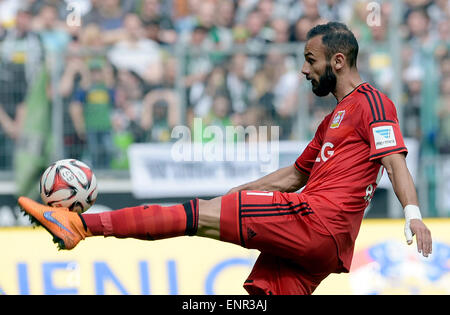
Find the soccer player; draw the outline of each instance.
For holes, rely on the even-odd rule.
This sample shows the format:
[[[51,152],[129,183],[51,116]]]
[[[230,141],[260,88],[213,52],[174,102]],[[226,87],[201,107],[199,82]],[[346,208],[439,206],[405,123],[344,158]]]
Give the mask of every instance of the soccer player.
[[[311,142],[292,165],[278,170],[257,180],[232,189],[228,194],[209,200],[195,199],[180,205],[165,207],[150,205],[128,208],[97,214],[78,214],[63,208],[49,208],[24,197],[19,197],[19,203],[26,213],[49,231],[62,249],[71,249],[87,237],[98,235],[153,240],[184,235],[198,235],[236,244],[247,248],[258,249],[261,253],[243,287],[251,294],[311,294],[323,279],[331,273],[349,272],[355,242],[365,210],[373,196],[384,169],[387,171],[395,192],[404,209],[406,241],[411,244],[415,234],[418,250],[425,258],[433,251],[430,231],[422,221],[414,184],[405,162],[407,151],[400,130],[395,107],[389,98],[361,79],[356,66],[358,44],[352,32],[342,23],[331,22],[313,28],[309,31],[304,51],[305,61],[301,71],[312,84],[312,91],[320,97],[332,93],[338,99],[334,110],[324,118]]]

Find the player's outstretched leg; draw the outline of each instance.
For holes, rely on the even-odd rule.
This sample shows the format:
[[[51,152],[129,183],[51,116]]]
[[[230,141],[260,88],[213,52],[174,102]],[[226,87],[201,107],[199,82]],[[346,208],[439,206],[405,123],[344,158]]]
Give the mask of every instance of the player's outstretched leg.
[[[87,237],[100,235],[121,238],[134,238],[146,240],[154,240],[186,235],[196,235],[199,221],[199,200],[195,199],[182,204],[165,207],[157,205],[144,205],[95,214],[80,214],[70,211],[66,208],[58,208],[45,206],[25,197],[20,197],[18,201],[25,214],[30,217],[32,222],[45,228],[52,234],[54,241],[60,249],[72,249],[82,240]]]

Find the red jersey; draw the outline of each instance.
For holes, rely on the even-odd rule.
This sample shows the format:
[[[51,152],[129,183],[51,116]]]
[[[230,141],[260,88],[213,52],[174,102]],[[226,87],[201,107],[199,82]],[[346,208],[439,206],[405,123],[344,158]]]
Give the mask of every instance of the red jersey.
[[[319,126],[313,139],[295,163],[295,167],[310,177],[302,193],[324,226],[334,238],[337,244],[339,255],[344,271],[349,271],[353,254],[354,244],[359,231],[364,212],[372,197],[383,172],[383,168],[380,159],[385,156],[396,153],[407,152],[399,125],[395,106],[389,98],[368,84],[364,82],[346,96],[337,104],[332,113],[326,116]]]

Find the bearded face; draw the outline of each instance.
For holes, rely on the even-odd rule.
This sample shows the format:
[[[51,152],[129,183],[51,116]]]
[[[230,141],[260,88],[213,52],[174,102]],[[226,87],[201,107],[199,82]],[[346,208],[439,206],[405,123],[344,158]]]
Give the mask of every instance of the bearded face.
[[[325,48],[319,36],[316,36],[308,41],[305,46],[305,60],[301,72],[305,75],[307,80],[311,81],[313,93],[320,97],[325,96],[335,91],[337,80],[336,74],[333,71],[330,58],[325,53]]]
[[[318,81],[314,79],[311,79],[312,89],[313,93],[320,97],[325,96],[334,91],[336,87],[336,76],[333,72],[331,67],[328,63],[323,74],[319,77]]]

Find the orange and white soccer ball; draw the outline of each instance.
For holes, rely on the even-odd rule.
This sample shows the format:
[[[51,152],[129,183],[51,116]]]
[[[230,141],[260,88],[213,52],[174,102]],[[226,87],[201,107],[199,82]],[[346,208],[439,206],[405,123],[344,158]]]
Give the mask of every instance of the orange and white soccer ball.
[[[59,207],[65,207],[74,212],[82,213],[89,209],[95,202],[97,197],[97,180],[91,168],[81,161],[74,159],[64,159],[51,164],[43,173],[40,180],[40,193],[42,201],[48,206]]]

